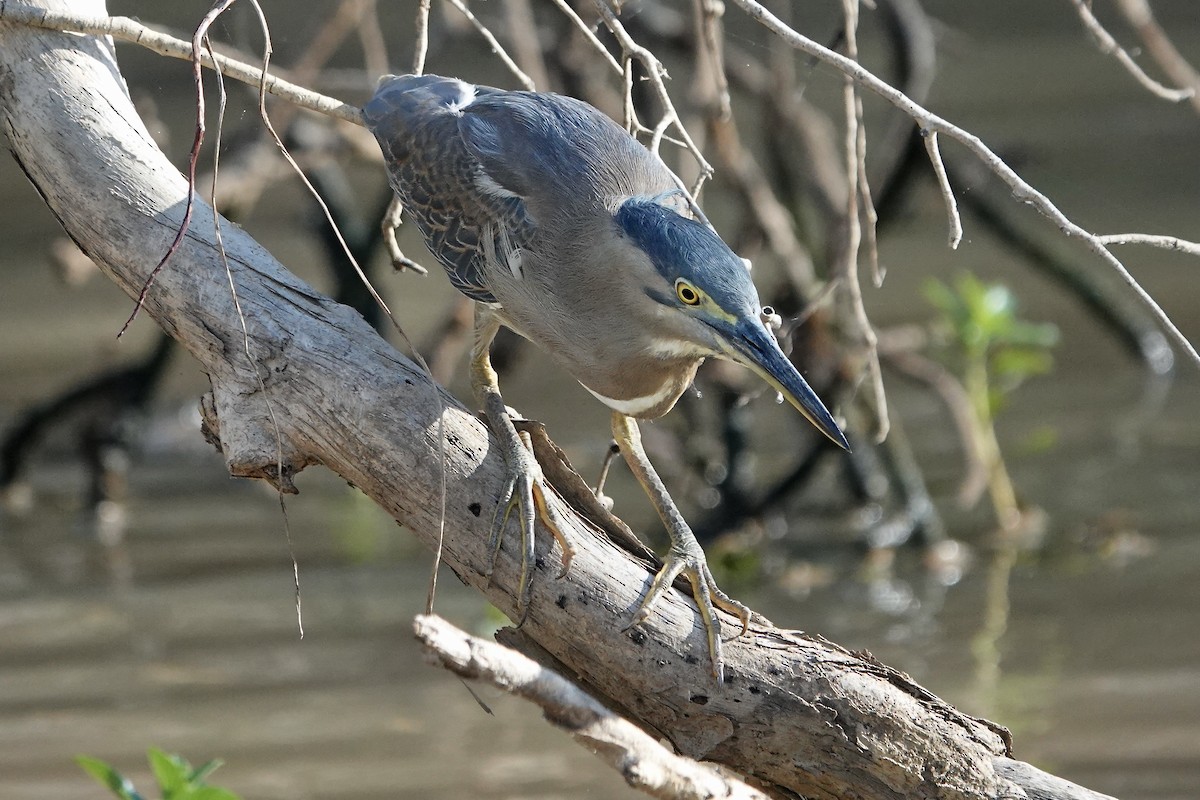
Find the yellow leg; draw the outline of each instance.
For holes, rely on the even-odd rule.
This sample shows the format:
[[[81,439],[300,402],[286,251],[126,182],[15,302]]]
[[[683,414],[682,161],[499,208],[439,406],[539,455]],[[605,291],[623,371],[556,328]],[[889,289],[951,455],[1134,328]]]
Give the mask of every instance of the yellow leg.
[[[522,551],[517,603],[519,612],[527,607],[532,578],[531,572],[535,557],[534,520],[538,515],[562,548],[562,569],[560,576],[567,574],[574,552],[563,532],[565,526],[560,516],[546,500],[545,479],[528,443],[523,441],[514,426],[499,390],[498,377],[490,363],[490,346],[499,328],[499,323],[489,311],[477,305],[471,364],[471,382],[477,401],[482,406],[490,427],[499,441],[509,474],[494,515],[489,539],[490,559],[487,573],[490,577],[502,543],[503,532],[515,510],[520,525]]]
[[[743,625],[739,637],[748,630],[750,613],[747,607],[729,597],[718,588],[709,568],[703,551],[646,455],[641,442],[640,431],[635,420],[615,411],[611,420],[614,436],[631,470],[648,495],[663,521],[672,541],[662,569],[657,574],[628,627],[636,625],[648,618],[654,605],[682,573],[690,581],[701,620],[705,628],[714,677],[721,683],[724,676],[720,627],[716,611],[717,607],[738,617]]]

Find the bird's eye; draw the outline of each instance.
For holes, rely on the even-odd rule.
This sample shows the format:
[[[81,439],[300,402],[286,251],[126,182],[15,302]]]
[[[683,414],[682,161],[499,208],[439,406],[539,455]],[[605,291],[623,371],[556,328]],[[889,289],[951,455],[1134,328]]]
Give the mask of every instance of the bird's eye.
[[[681,280],[676,283],[676,288],[677,296],[682,303],[693,306],[698,305],[701,299],[700,293],[693,286]]]

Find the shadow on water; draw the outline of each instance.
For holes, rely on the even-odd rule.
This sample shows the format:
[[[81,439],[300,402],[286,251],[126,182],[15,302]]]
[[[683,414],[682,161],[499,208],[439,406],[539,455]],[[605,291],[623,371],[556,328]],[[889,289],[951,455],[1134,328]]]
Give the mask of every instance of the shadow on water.
[[[496,716],[486,716],[462,685],[423,664],[409,633],[412,615],[423,607],[428,558],[394,523],[328,473],[306,472],[288,506],[303,592],[305,638],[298,638],[288,549],[273,493],[225,478],[221,461],[197,436],[193,405],[203,381],[181,357],[146,425],[143,450],[131,469],[121,545],[107,548],[86,533],[79,506],[83,479],[67,443],[53,440],[33,464],[27,510],[0,517],[0,798],[94,798],[99,793],[71,760],[82,752],[113,762],[144,785],[148,745],[179,752],[196,763],[219,756],[227,763],[213,780],[254,798],[353,797],[628,797],[624,783],[521,704],[483,691]],[[1015,482],[1027,502],[1044,510],[1048,524],[1037,543],[992,542],[977,516],[955,513],[952,498],[962,469],[942,409],[899,381],[891,391],[961,552],[934,567],[913,550],[869,560],[853,547],[830,543],[819,522],[789,521],[807,531],[792,558],[768,560],[769,581],[734,592],[780,624],[811,630],[851,647],[866,648],[963,709],[1012,727],[1019,757],[1124,800],[1196,797],[1200,781],[1200,428],[1194,415],[1200,379],[1189,364],[1162,393],[1055,290],[981,237],[945,251],[942,212],[932,196],[883,250],[893,274],[872,299],[877,319],[890,322],[928,318],[918,288],[923,278],[969,268],[1010,282],[1030,319],[1054,319],[1064,331],[1055,374],[1021,389],[1000,424]],[[1002,144],[1038,154],[1028,174],[1089,225],[1170,232],[1200,240],[1196,217],[1200,172],[1197,119],[1159,107],[1113,70],[1103,76],[1115,95],[1059,91],[1042,78],[1051,65],[1067,79],[1103,64],[1071,22],[1042,36],[1021,26],[1023,55],[1014,59],[1001,19],[969,27],[948,3],[929,4],[957,26],[949,45],[958,76],[938,85],[937,108]],[[8,428],[18,410],[118,355],[96,333],[117,331],[130,306],[111,286],[65,293],[40,262],[54,227],[9,160],[0,165],[5,250],[0,263],[0,428]],[[547,387],[526,367],[508,400],[546,423],[579,464],[598,461],[606,440],[606,413],[566,382]],[[1194,263],[1138,252],[1149,287],[1193,339],[1200,337]],[[445,580],[439,611],[469,628],[485,631],[496,623],[476,596]],[[451,295],[442,281],[399,277],[401,314],[413,319]],[[1125,198],[1102,198],[1088,174],[1100,169],[1124,176]],[[262,237],[301,264],[303,247],[269,226]],[[1197,53],[1200,27],[1179,29],[1178,42]],[[119,356],[153,338],[146,322]],[[630,494],[630,516],[650,513]],[[767,409],[773,426],[798,424]],[[1010,68],[1012,84],[992,80]]]

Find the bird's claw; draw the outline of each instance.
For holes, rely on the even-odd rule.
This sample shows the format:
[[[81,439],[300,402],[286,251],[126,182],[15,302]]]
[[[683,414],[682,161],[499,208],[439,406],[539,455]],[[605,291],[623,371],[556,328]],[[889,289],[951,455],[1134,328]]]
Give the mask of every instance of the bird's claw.
[[[673,544],[653,582],[641,601],[630,622],[623,630],[627,630],[645,621],[651,613],[655,605],[672,585],[678,576],[683,575],[688,579],[701,621],[704,625],[714,679],[721,684],[724,679],[724,667],[718,608],[735,616],[741,621],[741,630],[734,638],[739,638],[749,631],[750,611],[746,606],[726,595],[716,584],[702,550],[697,542],[693,539]]]
[[[489,540],[490,557],[486,574],[490,579],[500,552],[504,532],[510,519],[516,511],[521,533],[521,563],[517,595],[517,609],[523,612],[527,606],[532,582],[532,567],[535,561],[534,521],[539,517],[558,542],[562,551],[560,578],[567,574],[575,552],[563,533],[565,525],[560,514],[547,500],[547,491],[544,476],[532,453],[527,437],[522,436],[522,440],[507,458],[509,473],[494,514]]]

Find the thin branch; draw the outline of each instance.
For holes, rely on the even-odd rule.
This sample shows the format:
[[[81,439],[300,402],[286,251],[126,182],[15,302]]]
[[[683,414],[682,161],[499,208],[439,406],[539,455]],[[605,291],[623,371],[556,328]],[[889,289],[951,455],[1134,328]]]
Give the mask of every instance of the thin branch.
[[[665,67],[650,50],[636,43],[621,23],[608,0],[592,0],[608,28],[621,46],[627,61],[631,59],[639,61],[647,72],[649,81],[663,109],[664,118],[668,120],[668,127],[673,124],[695,160],[700,172],[695,186],[689,191],[677,175],[676,178],[681,189],[685,191],[694,213],[707,224],[707,220],[694,200],[703,184],[713,174],[713,169],[684,126],[663,80],[668,77]],[[625,71],[627,88],[631,87],[631,70],[627,67]]]
[[[867,314],[859,278],[858,254],[862,243],[862,227],[859,213],[860,203],[859,186],[862,173],[860,143],[860,131],[862,127],[862,109],[853,79],[846,75],[844,90],[846,132],[845,147],[847,178],[846,234],[847,238],[844,265],[842,269],[851,304],[854,322],[866,348],[867,368],[876,420],[875,438],[877,442],[885,441],[889,427],[886,397],[879,360],[876,335]],[[843,0],[845,27],[845,41],[848,57],[853,60],[857,57],[856,35],[858,20],[858,0]]]
[[[549,722],[571,734],[577,741],[619,772],[631,787],[654,797],[670,800],[705,800],[718,797],[733,800],[767,800],[768,796],[730,775],[705,764],[672,753],[655,738],[613,712],[571,682],[513,649],[469,635],[438,616],[420,615],[414,621],[414,635],[424,645],[429,660],[464,679],[484,681],[539,706]]]
[[[957,204],[944,162],[941,155],[936,131],[922,130],[925,146],[934,170],[948,216],[949,222],[949,245],[951,249],[957,249],[961,241],[963,234],[962,224]]]
[[[1179,251],[1192,255],[1200,256],[1200,243],[1192,242],[1175,237],[1136,233],[1122,233],[1096,236],[1098,240],[1106,245],[1144,244],[1164,249]]]
[[[1095,40],[1102,53],[1113,57],[1146,89],[1162,99],[1172,102],[1178,102],[1192,98],[1196,94],[1193,88],[1171,89],[1147,75],[1124,48],[1123,49],[1102,25],[1092,12],[1089,0],[1071,0],[1077,11],[1085,27]]]
[[[429,21],[431,5],[431,0],[419,0],[415,24],[415,47],[413,67],[413,73],[421,76],[424,72],[429,42]]]
[[[963,472],[957,495],[958,505],[963,508],[973,507],[987,486],[987,472],[974,431],[971,401],[960,381],[951,373],[935,361],[917,352],[909,345],[913,337],[898,335],[887,336],[886,331],[881,344],[881,355],[885,362],[903,374],[930,387],[943,401],[950,413],[963,454]]]
[[[185,41],[153,30],[127,17],[103,17],[55,12],[7,0],[0,0],[0,19],[43,29],[112,37],[118,40],[140,45],[161,55],[190,61],[194,58],[192,45]],[[256,87],[263,83],[266,92],[306,109],[362,126],[361,111],[356,107],[307,89],[273,75],[263,76],[262,70],[234,59],[201,51],[199,57],[201,65],[211,69],[216,61],[225,76]]]
[[[569,4],[564,0],[551,0],[560,10],[579,30],[585,37],[602,56],[617,75],[624,75],[624,70],[621,64],[608,50],[596,35],[591,26],[587,25]]]
[[[294,599],[299,639],[304,639],[302,597],[299,570],[285,497],[286,490],[295,488],[281,478],[285,474],[282,431],[262,373],[257,368],[258,362],[252,352],[252,341],[227,251],[224,244],[220,214],[212,214],[213,232],[216,249],[227,278],[231,299],[241,328],[243,349],[248,369],[255,375],[275,437],[276,447],[276,473],[280,478],[275,487],[281,515],[286,546],[293,570]],[[210,197],[211,206],[216,209],[224,121],[228,98],[222,73],[218,65],[215,70],[219,99],[217,112]],[[206,29],[201,36],[206,52],[212,54],[212,44]],[[197,96],[203,96],[203,87],[197,65]],[[233,4],[231,0],[221,8],[221,13]],[[261,16],[261,9],[255,0],[255,7]],[[268,37],[266,48],[271,48]]]
[[[391,200],[380,223],[384,245],[395,270],[402,272],[410,269],[421,275],[427,275],[429,270],[406,256],[401,250],[395,233],[402,222],[403,206],[398,196],[393,193]]]
[[[288,70],[289,76],[298,84],[314,83],[323,69],[353,30],[363,28],[363,22],[374,5],[366,0],[343,0],[321,24],[316,34],[303,49],[301,57]],[[278,129],[287,130],[299,107],[294,105],[288,105],[276,109],[275,124]]]
[[[695,50],[704,54],[704,62],[709,69],[697,71],[706,79],[712,80],[715,86],[717,107],[721,119],[729,118],[732,113],[728,79],[726,74],[723,43],[725,39],[722,23],[725,8],[722,0],[694,0],[698,45]]]
[[[878,288],[882,286],[884,274],[879,262],[877,230],[878,218],[867,173],[866,160],[866,128],[863,123],[864,115],[862,97],[855,92],[855,115],[857,120],[856,131],[856,156],[859,205],[864,223],[862,227],[863,239],[874,286]]]
[[[1031,186],[989,148],[981,139],[922,107],[899,90],[883,81],[855,61],[829,49],[804,36],[785,24],[755,0],[731,0],[752,18],[765,26],[794,48],[812,56],[842,72],[856,83],[869,89],[911,117],[921,128],[942,133],[960,142],[1011,188],[1014,198],[1032,206],[1049,219],[1066,236],[1079,239],[1111,268],[1149,309],[1162,327],[1195,364],[1200,365],[1200,354],[1160,306],[1130,273],[1123,263],[1110,252],[1100,238],[1069,219],[1048,197]]]
[[[642,126],[637,117],[636,107],[633,98],[634,76],[634,69],[633,60],[629,53],[624,53],[622,60],[623,106],[623,117],[626,130],[632,135],[636,135]]]
[[[320,208],[347,260],[375,303],[384,313],[394,330],[410,351],[414,359],[428,378],[427,388],[432,399],[431,407],[437,408],[438,463],[440,485],[438,534],[427,596],[426,612],[431,613],[434,605],[438,573],[440,568],[446,519],[447,479],[446,475],[447,459],[445,443],[445,413],[447,409],[429,366],[408,335],[393,312],[376,289],[358,262],[337,224],[327,203],[295,160],[274,127],[266,107],[268,70],[272,49],[269,26],[258,0],[251,0],[258,17],[265,42],[263,50],[263,64],[260,73],[265,78],[258,85],[258,111],[264,127],[279,151]],[[211,12],[195,36],[207,35],[207,27],[215,17]],[[297,609],[299,613],[299,587],[297,582]],[[236,0],[223,0],[226,7]],[[199,60],[192,61],[199,73]],[[281,483],[283,471],[281,466],[279,470]],[[261,384],[263,379],[255,372]]]
[[[508,37],[516,55],[516,60],[530,76],[532,83],[546,91],[551,87],[541,44],[538,37],[537,22],[529,0],[504,0],[503,7]]]
[[[485,40],[492,50],[512,73],[526,90],[533,91],[537,88],[535,83],[516,63],[499,42],[494,35],[470,10],[462,0],[447,0],[447,2],[460,12]]]
[[[376,76],[381,75],[388,71],[389,58],[387,52],[387,45],[384,38],[378,14],[378,5],[377,0],[363,0],[364,10],[359,19],[357,27],[364,58],[364,65],[368,76]]]
[[[1154,18],[1152,10],[1147,0],[1116,0],[1117,7],[1127,21],[1137,32],[1150,55],[1167,75],[1179,85],[1192,88],[1192,95],[1190,101],[1195,111],[1200,112],[1200,74],[1180,53]]]
[[[222,0],[212,7],[197,26],[189,48],[190,57],[193,67],[193,78],[196,100],[196,122],[193,144],[189,154],[187,171],[188,191],[183,216],[172,242],[145,280],[137,297],[132,311],[117,335],[118,340],[125,334],[143,307],[150,290],[172,256],[179,248],[190,227],[194,204],[197,166],[206,131],[206,108],[203,84],[202,56],[206,55],[212,59],[212,47],[205,47],[208,30],[212,23],[237,0]],[[216,74],[223,85],[220,68]]]

